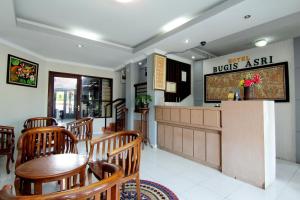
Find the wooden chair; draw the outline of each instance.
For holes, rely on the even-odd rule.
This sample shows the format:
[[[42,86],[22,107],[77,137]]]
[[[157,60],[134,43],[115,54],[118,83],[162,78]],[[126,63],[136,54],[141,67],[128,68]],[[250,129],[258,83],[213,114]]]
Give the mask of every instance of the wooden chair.
[[[76,137],[72,133],[65,129],[60,127],[45,127],[41,128],[34,128],[30,129],[25,132],[19,137],[17,149],[18,149],[18,154],[16,162],[16,167],[25,162],[42,156],[47,156],[52,154],[73,153],[77,153],[77,146],[78,141]]]
[[[88,142],[92,139],[93,131],[93,118],[89,117],[87,117],[66,124],[66,128],[76,136],[79,141],[85,141],[86,145],[86,152],[88,152]]]
[[[49,117],[37,117],[33,118],[30,118],[25,121],[23,127],[25,128],[22,131],[22,133],[29,129],[34,128],[44,127],[51,126],[57,126],[58,124],[57,120],[55,118]]]
[[[141,150],[141,145],[142,139],[137,131],[123,131],[112,134],[106,135],[99,138],[92,139],[91,144],[89,158],[89,172],[95,175],[99,179],[101,179],[101,160],[106,160],[110,163],[116,164],[121,166],[124,173],[124,177],[121,181],[123,184],[123,189],[126,182],[133,179],[136,181],[137,195],[137,199],[140,199],[140,182],[139,173]]]
[[[72,133],[65,129],[60,127],[45,127],[41,128],[33,128],[29,129],[22,134],[19,138],[17,147],[18,153],[15,166],[16,168],[21,164],[30,160],[40,157],[44,156],[48,156],[52,154],[77,153],[77,145],[78,141],[76,137]],[[15,184],[16,192],[20,190],[19,186],[23,186],[23,181],[16,177]]]
[[[18,196],[14,196],[12,193],[12,186],[8,185],[4,186],[0,192],[0,200],[59,200],[72,199],[91,200],[89,199],[100,200],[104,199],[111,200],[119,200],[120,196],[119,183],[121,178],[123,177],[123,173],[120,167],[107,163],[103,162],[101,166],[102,170],[108,176],[101,181],[87,185],[89,186],[80,187],[69,190],[53,193],[42,195]]]
[[[10,167],[9,169],[10,161],[14,162],[14,151],[15,145],[14,141],[15,137],[14,132],[14,128],[12,127],[4,126],[0,126],[0,155],[6,155],[7,157],[6,170],[9,175],[10,171]]]

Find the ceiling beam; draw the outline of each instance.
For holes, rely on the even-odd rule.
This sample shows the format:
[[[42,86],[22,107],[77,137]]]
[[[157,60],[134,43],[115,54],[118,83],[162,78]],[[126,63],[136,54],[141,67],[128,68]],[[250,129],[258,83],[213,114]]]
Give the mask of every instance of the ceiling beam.
[[[154,36],[145,41],[142,42],[133,47],[133,53],[135,53],[144,49],[166,38],[171,36],[200,22],[221,12],[227,9],[244,1],[245,0],[226,0],[210,8],[205,11],[200,13],[192,19],[184,24],[166,33],[161,33]]]
[[[57,36],[57,37],[61,37],[74,41],[92,45],[97,45],[103,47],[103,46],[112,48],[116,48],[119,50],[127,51],[128,52],[132,52],[133,48],[130,47],[125,45],[114,42],[109,41],[100,39],[96,40],[89,39],[74,35],[69,31],[58,28],[41,23],[17,17],[16,18],[16,23],[17,27],[24,28],[30,30],[34,30],[39,32]]]

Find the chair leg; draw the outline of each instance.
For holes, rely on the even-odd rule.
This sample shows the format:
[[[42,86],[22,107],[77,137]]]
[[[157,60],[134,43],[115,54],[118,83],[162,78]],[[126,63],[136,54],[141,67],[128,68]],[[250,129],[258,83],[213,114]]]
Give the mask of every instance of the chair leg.
[[[136,190],[137,194],[137,200],[140,200],[141,198],[140,182],[140,180],[139,175],[137,175],[136,178],[136,188],[137,192]]]
[[[92,170],[91,172],[90,168],[88,168],[88,183],[91,184],[92,184]]]
[[[11,156],[11,154],[8,154],[7,157],[7,161],[6,166],[7,174],[10,174],[10,169],[9,168]]]
[[[88,154],[88,140],[84,141],[86,142],[86,151]]]
[[[122,188],[122,192],[125,192],[125,184],[124,182],[121,186]]]
[[[11,159],[13,164],[14,162],[14,148],[13,146],[12,150]]]
[[[29,181],[22,179],[18,177],[16,177],[14,182],[15,192],[17,196],[26,195],[32,195],[31,192],[31,183]]]
[[[21,186],[21,182],[20,178],[16,177],[14,182],[15,190],[16,195],[18,196],[22,193],[20,192],[22,188]]]

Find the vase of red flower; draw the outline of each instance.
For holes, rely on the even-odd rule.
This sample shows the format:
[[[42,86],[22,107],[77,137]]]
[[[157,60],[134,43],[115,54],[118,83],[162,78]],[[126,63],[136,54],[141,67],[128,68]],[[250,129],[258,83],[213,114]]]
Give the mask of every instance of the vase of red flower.
[[[244,88],[244,100],[248,100],[254,98],[251,94],[253,90],[253,87],[258,87],[258,89],[261,85],[262,80],[260,75],[258,74],[253,75],[249,73],[250,74],[247,74],[245,78],[240,81],[240,86]]]
[[[251,89],[253,88],[249,87],[244,87],[244,100],[250,100],[251,98]]]

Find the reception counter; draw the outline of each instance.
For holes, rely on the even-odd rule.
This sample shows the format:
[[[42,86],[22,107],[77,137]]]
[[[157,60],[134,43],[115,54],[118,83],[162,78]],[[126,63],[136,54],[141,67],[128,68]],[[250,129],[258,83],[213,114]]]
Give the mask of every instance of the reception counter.
[[[156,106],[156,112],[158,147],[162,149],[206,165],[220,170],[225,174],[232,177],[252,184],[261,188],[265,188],[275,180],[275,163],[276,159],[275,150],[275,123],[274,102],[270,101],[223,101],[220,108],[210,107],[192,107]]]
[[[207,165],[217,169],[221,169],[221,112],[221,108],[199,107],[183,107],[161,106],[156,106],[156,120],[158,124],[157,134],[158,138],[158,147],[165,150]]]

